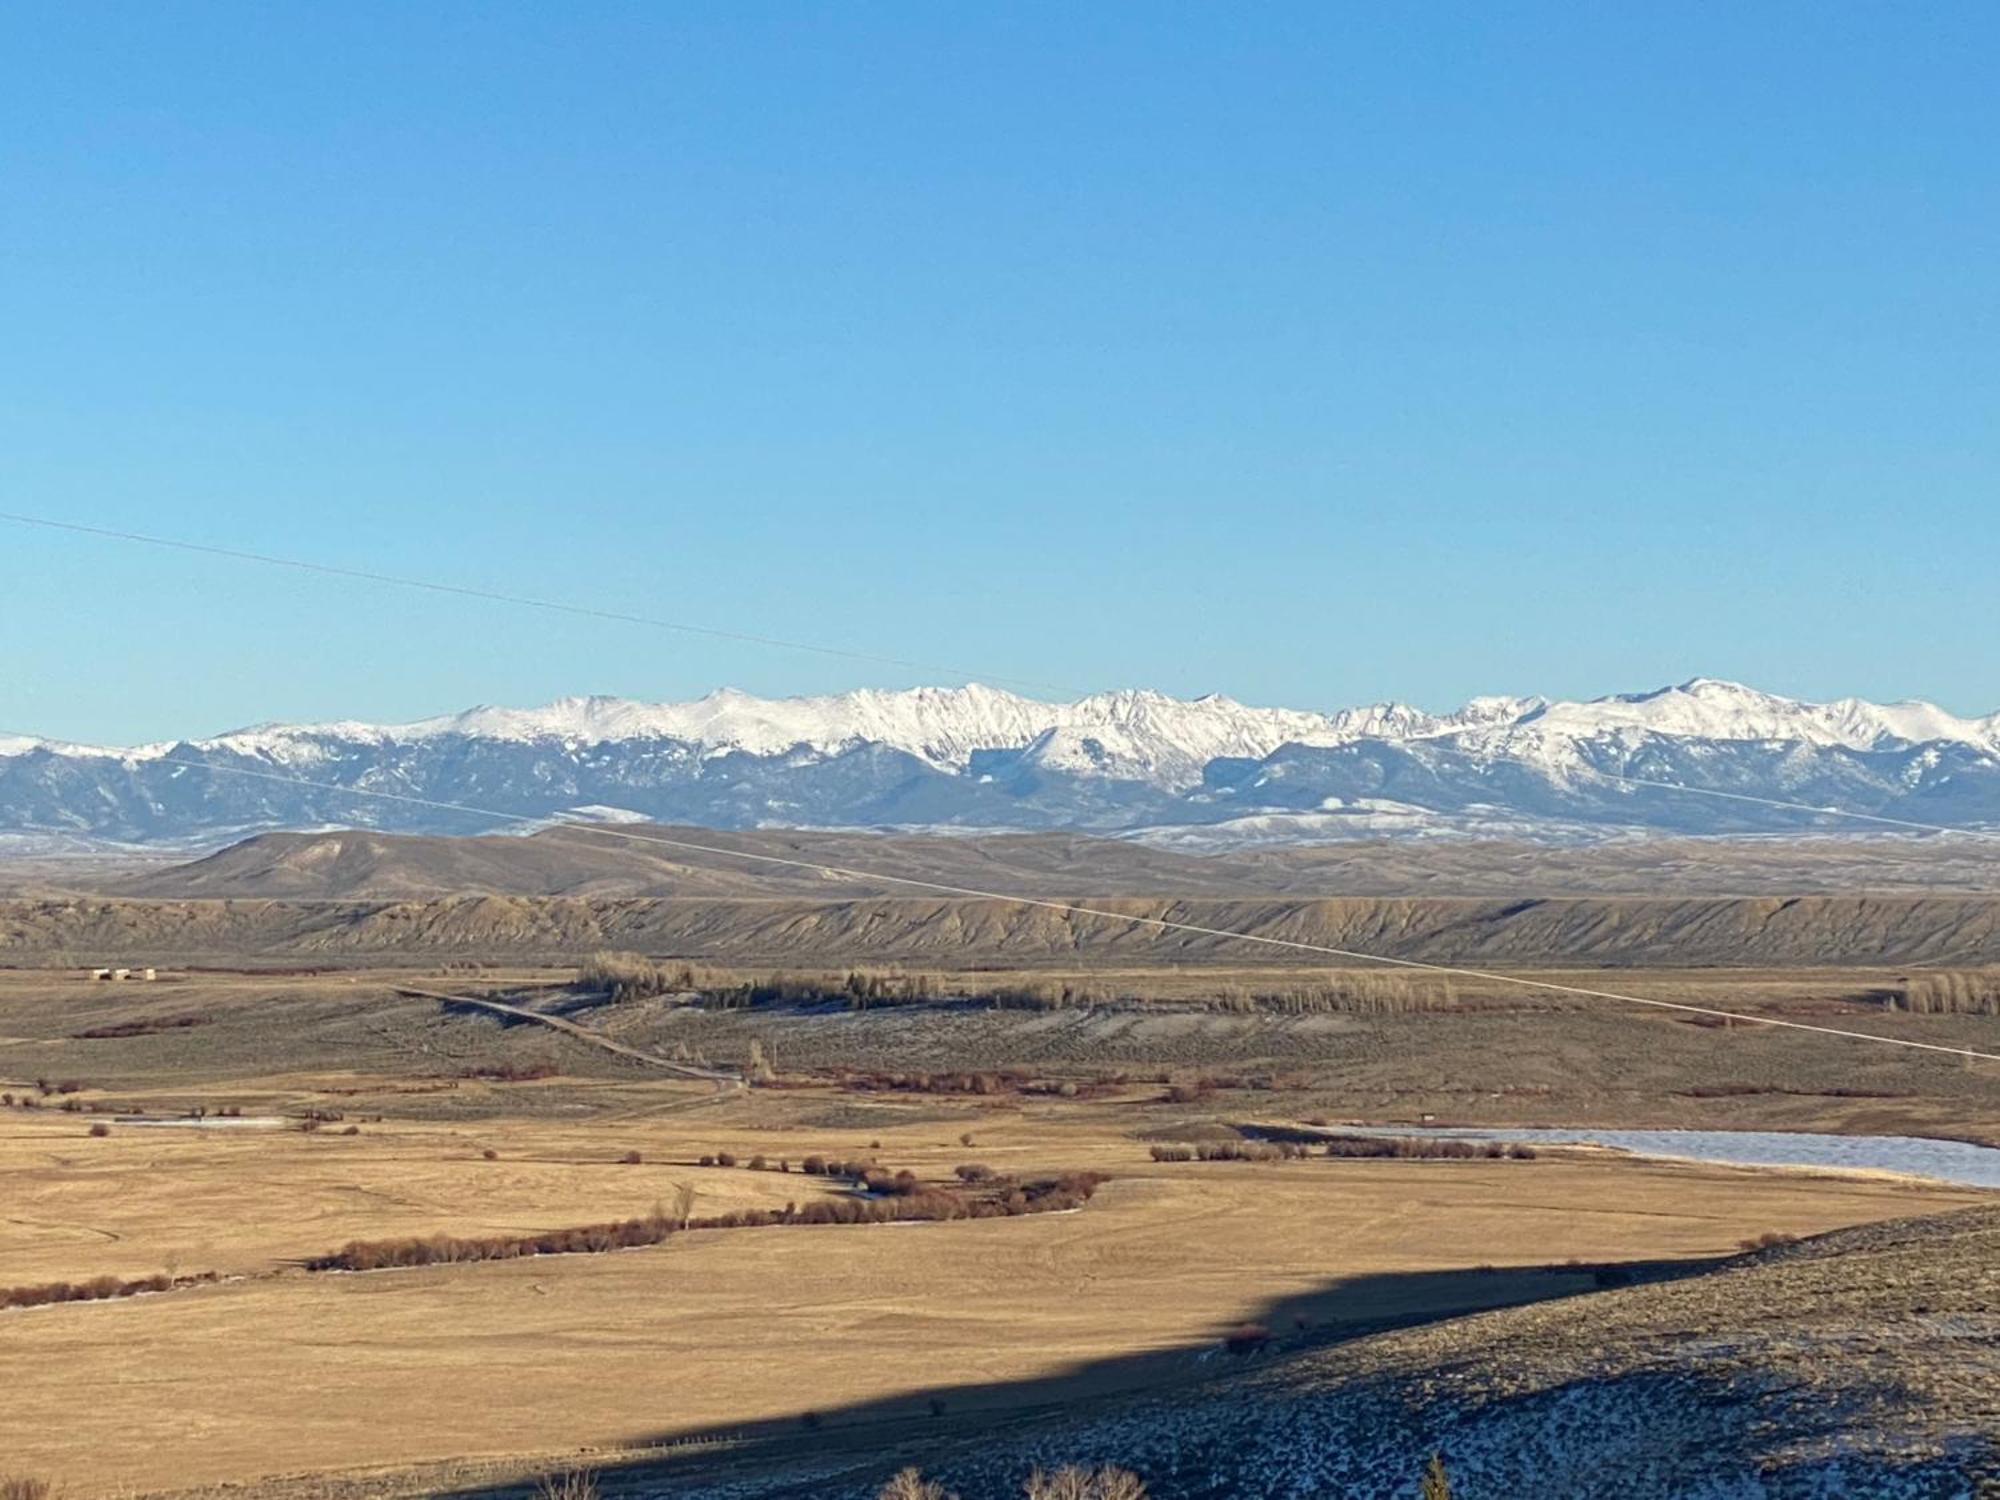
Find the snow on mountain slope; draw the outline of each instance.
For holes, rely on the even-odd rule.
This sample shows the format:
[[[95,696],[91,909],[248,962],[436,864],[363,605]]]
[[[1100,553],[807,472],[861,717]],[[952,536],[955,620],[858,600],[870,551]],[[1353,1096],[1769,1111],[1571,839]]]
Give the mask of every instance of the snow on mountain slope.
[[[381,726],[352,723],[258,726],[194,742],[201,747],[284,762],[319,760],[326,744],[410,743],[453,736],[512,743],[551,742],[576,746],[665,738],[699,745],[710,754],[776,755],[799,749],[828,754],[864,744],[880,744],[915,756],[942,770],[963,771],[976,750],[1025,750],[1052,735],[1049,764],[1067,769],[1106,766],[1101,772],[1177,786],[1199,781],[1202,765],[1219,756],[1260,756],[1287,742],[1329,744],[1384,731],[1417,732],[1444,721],[1394,704],[1333,714],[1248,707],[1219,695],[1184,701],[1151,691],[1109,692],[1055,705],[975,684],[966,687],[858,691],[830,696],[762,699],[727,688],[687,703],[646,703],[604,696],[568,698],[534,709],[481,708],[406,724]],[[170,746],[101,752],[135,758],[164,755]],[[1085,742],[1100,741],[1107,750],[1091,751]]]
[[[1681,685],[1643,694],[1613,696],[1585,702],[1554,703],[1521,721],[1543,739],[1594,739],[1631,731],[1684,738],[1782,741],[1870,750],[1892,741],[1918,743],[1941,740],[1992,748],[2000,747],[2000,715],[1965,720],[1928,703],[1904,702],[1884,706],[1849,697],[1830,704],[1813,704],[1769,694],[1734,683],[1699,678]]]
[[[1106,692],[1068,703],[1046,703],[981,685],[766,699],[725,688],[686,703],[649,703],[606,696],[572,697],[527,710],[487,706],[404,724],[379,725],[350,721],[261,725],[186,743],[284,763],[324,759],[328,747],[403,744],[447,738],[582,746],[651,739],[681,740],[711,754],[777,755],[800,749],[827,755],[863,744],[887,745],[951,773],[965,770],[976,751],[1013,750],[1047,769],[1186,787],[1199,782],[1203,766],[1220,757],[1264,757],[1283,745],[1334,746],[1364,739],[1398,741],[1458,736],[1466,747],[1559,760],[1561,746],[1654,735],[1693,740],[1792,742],[1863,750],[1940,741],[2000,751],[2000,713],[1971,720],[1918,700],[1880,706],[1854,697],[1816,705],[1713,679],[1696,679],[1676,687],[1584,701],[1553,702],[1539,697],[1480,697],[1442,716],[1393,702],[1321,712],[1249,706],[1216,694],[1187,701],[1144,689]],[[59,754],[141,760],[165,757],[177,741],[121,749],[0,739],[0,756],[20,755],[39,745]]]
[[[438,804],[461,802],[532,820],[587,806],[711,826],[895,826],[1057,828],[1181,838],[1172,830],[1208,826],[1215,840],[1503,832],[1569,839],[1590,828],[1704,833],[1793,830],[1800,818],[1687,795],[1690,786],[1961,826],[2000,826],[2000,715],[1968,720],[1926,703],[1800,702],[1729,683],[1700,678],[1673,688],[1582,702],[1482,697],[1447,715],[1389,703],[1325,713],[1123,690],[1052,705],[980,685],[769,700],[724,690],[684,704],[574,697],[529,710],[488,707],[407,724],[265,725],[205,739],[107,750],[16,738],[0,742],[0,830],[159,843],[228,832],[354,824],[419,831],[478,831]],[[200,774],[248,761],[280,774],[263,780]],[[400,806],[358,798],[350,788],[420,799]]]

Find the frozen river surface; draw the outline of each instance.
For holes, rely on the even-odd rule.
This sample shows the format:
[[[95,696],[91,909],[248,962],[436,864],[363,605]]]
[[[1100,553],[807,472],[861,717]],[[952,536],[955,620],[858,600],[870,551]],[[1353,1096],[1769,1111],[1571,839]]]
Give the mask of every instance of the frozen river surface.
[[[1922,1177],[1967,1186],[2000,1189],[2000,1149],[1963,1142],[1922,1137],[1738,1131],[1528,1128],[1382,1127],[1332,1127],[1327,1133],[1559,1144],[1593,1144],[1651,1157],[1686,1159],[1738,1165],[1817,1168],[1850,1171],[1879,1171]]]

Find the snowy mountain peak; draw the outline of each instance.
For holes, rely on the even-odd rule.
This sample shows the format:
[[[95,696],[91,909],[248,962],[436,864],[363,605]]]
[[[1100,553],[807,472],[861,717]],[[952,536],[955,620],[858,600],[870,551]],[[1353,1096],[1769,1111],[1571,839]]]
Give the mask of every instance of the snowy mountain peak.
[[[2000,716],[1966,720],[1928,703],[1908,702],[1885,706],[1850,698],[1823,705],[1782,697],[1730,681],[1696,677],[1684,683],[1646,693],[1612,696],[1589,701],[1549,704],[1528,719],[1543,738],[1584,740],[1616,735],[1651,734],[1685,739],[1788,742],[1868,751],[1887,744],[1942,740],[1990,748],[2000,741]]]
[[[299,725],[263,724],[187,744],[283,762],[316,759],[329,744],[388,745],[452,738],[583,746],[650,740],[677,740],[712,755],[740,752],[765,756],[802,750],[826,754],[874,743],[914,755],[939,769],[962,771],[976,751],[1029,751],[1048,764],[1113,766],[1164,785],[1193,785],[1210,759],[1266,756],[1282,745],[1333,746],[1364,739],[1403,741],[1466,735],[1569,743],[1656,735],[1682,739],[1783,742],[1862,749],[1940,741],[2000,750],[2000,714],[1968,720],[1921,700],[1880,705],[1853,697],[1816,705],[1714,678],[1694,678],[1678,685],[1580,702],[1505,696],[1477,697],[1445,715],[1390,701],[1326,712],[1248,706],[1217,692],[1186,701],[1149,688],[1105,691],[1068,703],[1046,703],[980,684],[767,699],[725,686],[691,701],[651,703],[605,695],[573,696],[528,709],[488,705],[404,724],[380,725],[347,721]],[[165,756],[173,743],[118,750],[52,749],[142,759]],[[19,755],[33,742],[8,741],[0,754]]]
[[[1671,687],[1580,702],[1527,697],[1479,697],[1446,714],[1389,701],[1330,712],[1249,706],[1218,693],[1187,701],[1142,688],[1048,704],[980,684],[766,700],[728,687],[680,704],[580,695],[525,709],[486,705],[408,724],[265,724],[206,739],[106,751],[23,738],[0,741],[0,833],[165,842],[259,829],[368,825],[483,832],[491,822],[451,814],[456,801],[543,819],[576,809],[738,827],[765,825],[1055,827],[1135,834],[1211,827],[1217,840],[1476,832],[1573,838],[1580,827],[1637,827],[1699,833],[1786,825],[1783,810],[1753,816],[1738,793],[1881,814],[1906,805],[1915,820],[2000,827],[2000,715],[1967,720],[1926,702],[1804,702],[1701,677]],[[386,789],[427,802],[370,802],[345,789]],[[1704,800],[1681,789],[1709,782],[1733,801]],[[201,775],[251,764],[258,778]],[[1631,774],[1655,784],[1642,797]]]

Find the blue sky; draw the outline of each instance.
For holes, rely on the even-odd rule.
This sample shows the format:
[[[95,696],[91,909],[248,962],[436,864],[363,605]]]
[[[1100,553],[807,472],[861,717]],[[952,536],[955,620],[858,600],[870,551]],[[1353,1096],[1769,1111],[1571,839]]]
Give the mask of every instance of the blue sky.
[[[1588,695],[1713,674],[1806,695],[1932,696],[1963,712],[2000,706],[2000,319],[1999,9],[1983,5],[591,5],[14,5],[0,21],[0,508],[514,590],[1087,689],[1132,684],[1318,707],[1392,696],[1440,707],[1482,690]],[[679,698],[725,683],[768,694],[905,683],[930,675],[437,599],[0,526],[0,726],[119,742],[275,718],[394,717],[584,691]]]

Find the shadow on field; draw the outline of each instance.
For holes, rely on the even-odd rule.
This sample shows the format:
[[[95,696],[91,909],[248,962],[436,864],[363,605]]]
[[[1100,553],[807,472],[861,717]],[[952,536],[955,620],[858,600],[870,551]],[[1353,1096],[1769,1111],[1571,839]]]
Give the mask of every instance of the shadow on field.
[[[781,1419],[633,1436],[629,1447],[651,1449],[595,1468],[604,1495],[700,1494],[709,1486],[756,1485],[756,1494],[776,1497],[817,1495],[823,1485],[864,1485],[906,1464],[938,1467],[968,1447],[1023,1434],[1046,1422],[1077,1417],[1092,1403],[1184,1388],[1196,1400],[1200,1384],[1255,1369],[1277,1357],[1488,1310],[1562,1298],[1605,1288],[1703,1274],[1728,1257],[1712,1259],[1427,1271],[1342,1278],[1265,1304],[1244,1324],[1218,1327],[1213,1338],[1194,1344],[1082,1362],[1029,1380],[965,1384],[942,1383],[900,1396],[836,1407],[814,1407],[809,1391],[799,1391],[797,1412]],[[449,1500],[518,1500],[535,1494],[534,1481],[518,1479],[436,1491]],[[663,1383],[686,1377],[686,1372],[662,1371]],[[784,1384],[782,1367],[772,1370],[772,1384]],[[786,1470],[810,1463],[810,1473]]]

